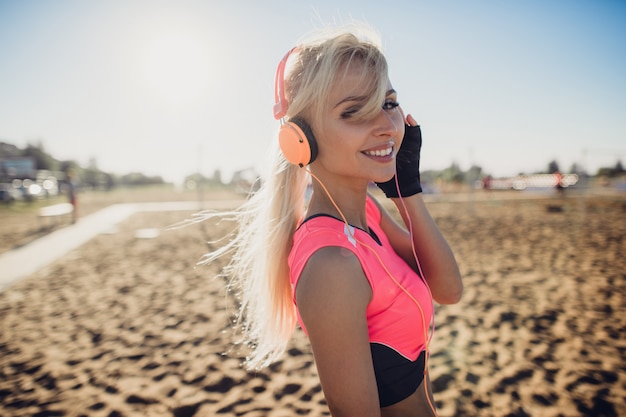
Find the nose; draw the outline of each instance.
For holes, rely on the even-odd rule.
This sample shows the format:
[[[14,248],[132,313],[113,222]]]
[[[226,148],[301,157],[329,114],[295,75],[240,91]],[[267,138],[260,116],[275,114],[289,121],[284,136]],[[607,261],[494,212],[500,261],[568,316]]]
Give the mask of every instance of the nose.
[[[395,136],[398,132],[398,127],[395,122],[392,116],[388,111],[382,109],[376,118],[377,134],[387,136]]]

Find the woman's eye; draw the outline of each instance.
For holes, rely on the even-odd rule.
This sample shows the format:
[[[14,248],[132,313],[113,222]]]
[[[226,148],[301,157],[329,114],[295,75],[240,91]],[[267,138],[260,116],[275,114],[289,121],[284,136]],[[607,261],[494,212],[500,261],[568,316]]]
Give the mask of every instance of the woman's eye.
[[[391,100],[386,100],[383,105],[383,109],[386,110],[390,110],[394,109],[399,106],[399,103],[397,101]]]
[[[341,114],[341,117],[346,119],[351,117],[359,111],[359,108],[349,108]]]

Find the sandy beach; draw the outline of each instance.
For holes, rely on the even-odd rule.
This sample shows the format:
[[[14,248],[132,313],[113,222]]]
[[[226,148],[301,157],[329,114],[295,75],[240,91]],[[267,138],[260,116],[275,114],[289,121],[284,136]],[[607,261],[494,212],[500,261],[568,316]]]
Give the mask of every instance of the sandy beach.
[[[42,269],[0,292],[0,416],[244,416],[248,417],[329,416],[306,338],[297,329],[283,360],[262,372],[246,372],[241,363],[246,354],[232,329],[236,304],[218,273],[227,259],[200,267],[195,265],[209,248],[207,242],[217,240],[233,226],[227,222],[208,222],[170,231],[166,227],[191,216],[191,211],[136,213],[106,234],[101,234]],[[540,198],[502,198],[496,193],[460,198],[431,198],[427,205],[455,252],[466,284],[461,304],[436,307],[436,333],[432,344],[430,371],[440,416],[514,417],[626,416],[626,195],[599,196],[545,195]],[[10,224],[7,216],[0,231],[1,240],[28,243],[41,228]],[[8,252],[13,247],[5,243],[1,251]]]

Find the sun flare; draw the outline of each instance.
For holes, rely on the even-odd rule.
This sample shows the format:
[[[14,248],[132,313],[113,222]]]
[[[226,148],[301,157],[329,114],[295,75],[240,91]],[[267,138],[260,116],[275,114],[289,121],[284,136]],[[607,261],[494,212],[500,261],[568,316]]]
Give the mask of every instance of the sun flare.
[[[199,41],[185,34],[173,33],[156,37],[147,49],[145,64],[145,80],[151,90],[163,100],[172,104],[182,104],[192,101],[201,95],[209,85],[210,75],[210,62],[207,50]]]

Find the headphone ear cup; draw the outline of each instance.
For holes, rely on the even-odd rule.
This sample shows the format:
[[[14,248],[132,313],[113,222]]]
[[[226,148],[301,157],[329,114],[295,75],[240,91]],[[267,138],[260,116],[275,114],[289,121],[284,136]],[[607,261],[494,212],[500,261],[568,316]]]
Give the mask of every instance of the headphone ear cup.
[[[311,128],[302,118],[294,118],[282,125],[279,132],[279,144],[282,152],[286,159],[291,163],[302,167],[313,162],[317,156],[318,150],[316,141]]]

